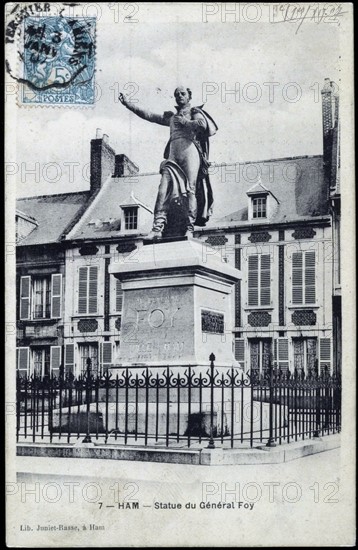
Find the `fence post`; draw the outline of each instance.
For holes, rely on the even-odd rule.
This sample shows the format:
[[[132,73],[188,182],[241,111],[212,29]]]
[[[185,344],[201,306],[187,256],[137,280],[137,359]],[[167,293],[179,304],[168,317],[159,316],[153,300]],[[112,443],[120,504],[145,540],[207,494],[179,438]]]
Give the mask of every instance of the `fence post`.
[[[215,445],[213,436],[214,428],[214,366],[215,356],[212,352],[209,357],[210,363],[210,382],[211,390],[210,395],[211,393],[210,404],[210,438],[209,443],[207,448],[214,449]]]
[[[316,424],[314,432],[313,437],[317,438],[321,436],[319,435],[320,429],[320,378],[318,368],[318,359],[316,359],[315,362],[316,386],[316,415],[315,422]]]
[[[83,443],[92,443],[91,437],[90,434],[90,394],[91,372],[91,359],[87,357],[86,363],[87,367],[86,378],[86,402],[87,428],[86,435],[82,442]]]
[[[272,358],[270,353],[269,362],[269,436],[268,440],[266,444],[267,447],[275,447],[276,445],[273,435],[273,371]]]

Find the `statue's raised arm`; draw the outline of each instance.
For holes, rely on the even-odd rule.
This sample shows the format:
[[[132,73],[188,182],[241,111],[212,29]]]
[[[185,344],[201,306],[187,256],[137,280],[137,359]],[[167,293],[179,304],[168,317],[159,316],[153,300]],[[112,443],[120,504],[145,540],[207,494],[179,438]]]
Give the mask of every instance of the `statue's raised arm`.
[[[134,113],[138,116],[150,122],[156,123],[161,125],[168,126],[170,125],[170,118],[175,113],[170,112],[166,112],[161,115],[159,114],[153,113],[148,110],[139,107],[128,101],[127,100],[124,94],[120,93],[119,98],[120,102],[128,109]]]

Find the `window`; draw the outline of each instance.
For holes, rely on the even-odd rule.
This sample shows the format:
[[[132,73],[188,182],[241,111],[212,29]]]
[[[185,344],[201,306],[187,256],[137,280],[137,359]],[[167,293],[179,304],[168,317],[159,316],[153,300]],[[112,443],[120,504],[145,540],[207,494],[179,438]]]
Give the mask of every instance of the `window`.
[[[317,356],[317,338],[294,338],[293,341],[294,363],[294,369],[299,373],[303,372],[307,374],[314,371],[315,367],[315,363]]]
[[[266,218],[267,214],[267,198],[268,197],[265,196],[261,197],[257,197],[252,199],[253,217],[254,218]]]
[[[50,375],[50,346],[45,347],[37,348],[33,349],[32,355],[33,367],[33,373],[37,376],[42,377]]]
[[[315,251],[309,251],[307,252],[296,252],[292,254],[292,303],[297,305],[304,304],[314,304],[316,300],[315,277]]]
[[[86,374],[88,369],[88,365],[87,360],[90,359],[91,363],[91,372],[97,374],[98,370],[98,344],[90,344],[84,343],[79,345],[80,370],[80,374]]]
[[[138,207],[125,207],[124,209],[123,207],[124,214],[125,230],[136,230],[138,227]]]
[[[90,368],[92,374],[99,375],[103,375],[112,365],[113,345],[110,341],[97,344],[99,343],[80,343],[78,347],[80,367],[80,374],[86,374],[88,371],[88,360],[91,360]],[[67,354],[66,361],[66,371],[72,370],[73,373],[74,362],[74,344],[67,344],[66,349]]]
[[[270,366],[272,345],[271,339],[249,339],[250,355],[250,371],[256,374],[261,374],[266,372]]]
[[[20,279],[20,320],[30,320],[56,318],[61,318],[62,302],[62,274],[54,274],[45,276],[22,276]]]
[[[269,306],[271,302],[270,285],[271,281],[270,268],[270,254],[264,254],[260,255],[250,255],[248,259],[248,306]]]
[[[98,278],[98,266],[87,266],[85,267],[80,267],[79,270],[78,304],[78,314],[90,314],[97,313],[97,300]]]
[[[51,314],[51,280],[50,276],[45,278],[33,278],[33,319],[50,318]]]
[[[58,376],[59,374],[61,363],[61,346],[37,346],[31,349],[28,347],[21,347],[17,348],[17,370],[20,376],[34,374],[40,377],[48,376],[52,374]]]

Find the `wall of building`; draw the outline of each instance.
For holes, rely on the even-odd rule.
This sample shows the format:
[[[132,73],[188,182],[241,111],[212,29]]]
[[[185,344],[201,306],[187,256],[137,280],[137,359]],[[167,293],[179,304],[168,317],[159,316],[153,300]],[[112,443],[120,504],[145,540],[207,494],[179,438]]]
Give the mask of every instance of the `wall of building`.
[[[332,335],[333,323],[332,300],[332,230],[328,218],[320,224],[292,225],[284,229],[274,227],[262,230],[258,226],[254,231],[237,228],[234,234],[231,230],[224,235],[201,236],[205,247],[212,243],[216,254],[220,255],[221,259],[240,269],[242,273],[242,280],[232,292],[234,337],[238,340],[243,340],[240,357],[236,353],[236,359],[244,363],[246,371],[251,366],[250,341],[257,339],[267,339],[271,341],[272,360],[275,360],[275,348],[279,339],[287,340],[288,347],[288,360],[291,367],[295,364],[294,339],[316,339],[318,364],[332,366]],[[296,304],[293,300],[292,270],[293,254],[307,252],[315,254],[314,272],[315,301],[311,303]],[[269,303],[254,305],[249,304],[249,257],[263,255],[270,258],[270,296]],[[208,249],[204,249],[206,254],[213,253]],[[321,338],[322,340],[322,354],[320,355]]]
[[[49,245],[47,246],[17,247],[16,292],[17,296],[16,325],[16,347],[22,349],[22,358],[27,358],[21,363],[24,371],[26,360],[28,373],[33,374],[35,363],[35,353],[41,351],[46,352],[46,371],[48,375],[52,369],[57,374],[61,357],[61,352],[63,345],[63,315],[65,308],[64,295],[65,283],[65,255],[62,245]],[[49,307],[42,318],[38,318],[35,312],[35,282],[44,279],[48,280],[49,300]],[[23,315],[25,310],[21,310],[21,284],[24,279],[29,286],[28,299],[28,314]],[[57,294],[53,296],[53,276],[58,276],[56,282]],[[56,295],[56,308],[54,306],[53,300]]]

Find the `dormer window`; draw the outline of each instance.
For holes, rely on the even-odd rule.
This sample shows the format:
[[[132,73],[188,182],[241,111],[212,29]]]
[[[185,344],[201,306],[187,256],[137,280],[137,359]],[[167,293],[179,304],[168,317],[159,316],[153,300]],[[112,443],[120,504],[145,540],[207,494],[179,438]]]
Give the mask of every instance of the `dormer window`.
[[[123,234],[127,232],[130,234],[140,229],[145,231],[147,226],[151,222],[153,211],[137,198],[132,191],[129,197],[126,198],[120,205],[121,210],[120,219],[120,230]]]
[[[267,196],[259,196],[261,197],[256,197],[252,199],[252,206],[253,218],[266,218],[267,216]]]
[[[128,207],[124,207],[123,209],[124,215],[124,222],[125,230],[136,230],[138,227],[138,207],[136,206],[132,206]]]
[[[262,220],[270,220],[275,214],[276,210],[279,205],[279,201],[272,192],[260,181],[247,191],[248,201],[248,219],[259,223]]]

